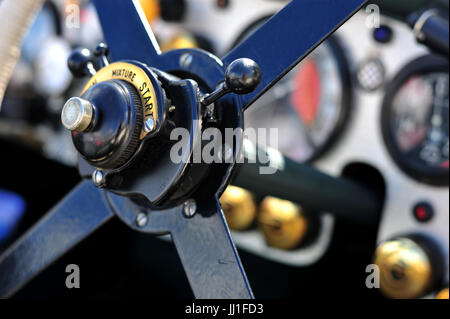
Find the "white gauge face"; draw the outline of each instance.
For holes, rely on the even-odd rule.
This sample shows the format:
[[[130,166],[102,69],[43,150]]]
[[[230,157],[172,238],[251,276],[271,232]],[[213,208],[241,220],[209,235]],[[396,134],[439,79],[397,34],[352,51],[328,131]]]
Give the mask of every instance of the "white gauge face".
[[[438,56],[432,55],[424,55],[406,65],[393,80],[386,93],[383,105],[382,118],[382,132],[388,151],[396,163],[406,174],[420,182],[436,186],[448,186],[449,162],[449,83],[448,61]]]
[[[430,169],[441,171],[448,174],[449,162],[449,73],[437,73],[421,74],[412,76],[405,82],[396,95],[393,100],[391,115],[391,128],[395,138],[395,142],[399,150],[405,158],[420,170],[425,172]]]
[[[350,89],[344,85],[339,62],[327,41],[312,53],[253,105],[246,113],[246,127],[263,128],[278,128],[278,143],[277,148],[285,155],[297,161],[305,161],[310,159],[330,141],[342,120],[342,115],[348,105],[343,104],[343,91]]]

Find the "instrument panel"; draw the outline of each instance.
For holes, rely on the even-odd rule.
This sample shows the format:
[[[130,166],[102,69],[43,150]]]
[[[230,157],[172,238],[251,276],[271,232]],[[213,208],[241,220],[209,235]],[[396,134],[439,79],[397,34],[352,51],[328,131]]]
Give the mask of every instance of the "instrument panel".
[[[420,233],[438,242],[447,266],[445,277],[448,281],[449,220],[448,157],[448,60],[439,57],[417,42],[410,27],[405,23],[381,14],[381,28],[367,28],[371,13],[361,10],[266,94],[246,115],[246,125],[253,127],[277,127],[279,131],[278,149],[285,155],[301,162],[306,161],[328,174],[341,177],[348,167],[361,163],[379,173],[383,180],[385,199],[377,242],[412,233]],[[206,33],[213,39],[217,39],[216,48],[223,54],[262,21],[280,9],[286,2],[255,0],[250,7],[249,1],[234,1],[225,9],[217,9],[209,1],[195,0],[185,22],[188,28]],[[258,230],[234,232],[233,236],[238,246],[264,257],[288,264],[300,266],[312,263],[325,253],[333,228],[333,216],[325,213],[316,242],[287,252],[268,245]],[[421,219],[418,213],[424,210],[433,212],[432,218]],[[201,5],[202,19],[193,14]]]
[[[430,183],[430,174],[426,180],[415,177],[405,171],[393,155],[386,140],[386,129],[397,133],[395,141],[398,147],[403,135],[398,135],[402,115],[396,112],[401,105],[411,106],[411,101],[416,100],[411,94],[408,81],[418,75],[425,75],[428,96],[422,92],[419,96],[428,98],[428,103],[423,103],[421,107],[424,124],[422,138],[416,137],[415,144],[422,150],[433,133],[432,119],[433,114],[445,114],[445,109],[448,109],[448,101],[445,97],[448,83],[441,74],[448,70],[448,62],[434,56],[430,56],[429,50],[422,45],[418,45],[408,26],[396,20],[383,16],[382,24],[390,26],[394,33],[392,39],[389,43],[382,45],[374,39],[372,31],[361,27],[365,21],[365,14],[359,14],[337,32],[343,35],[347,34],[346,43],[356,66],[376,56],[385,68],[385,82],[377,91],[357,90],[355,95],[355,106],[352,120],[339,144],[329,155],[318,160],[315,165],[321,169],[332,174],[339,175],[345,167],[353,163],[362,162],[374,167],[382,174],[386,187],[386,197],[378,237],[378,243],[405,234],[418,233],[427,236],[438,242],[446,264],[446,280],[448,280],[449,206],[448,171],[445,167],[445,160],[445,145],[448,141],[448,116],[443,115],[439,131],[440,136],[438,142],[442,151],[437,175],[441,177],[441,183]],[[424,203],[432,207],[434,214],[431,220],[422,220],[417,216],[415,208]],[[436,76],[436,68],[427,68],[410,71],[411,64],[418,66],[418,59],[441,63]],[[398,107],[393,109],[389,106],[391,93],[395,96],[394,104]],[[421,169],[426,170],[433,166],[421,160]],[[408,160],[417,161],[416,156],[407,155]],[[390,126],[386,125],[386,113],[389,119]],[[398,80],[400,89],[396,88]],[[365,30],[358,33],[354,30]],[[418,77],[423,81],[424,77]]]
[[[245,113],[245,127],[278,129],[278,141],[272,147],[297,162],[305,162],[332,176],[349,178],[380,187],[384,201],[377,239],[380,263],[390,266],[390,260],[382,254],[393,246],[400,247],[399,251],[414,252],[425,265],[428,261],[420,246],[412,238],[420,238],[419,242],[434,242],[438,256],[444,259],[443,283],[448,285],[449,247],[449,73],[448,60],[435,54],[417,42],[410,25],[382,14],[379,28],[369,27],[371,12],[361,10],[274,86]],[[310,266],[319,262],[330,251],[339,222],[331,212],[318,212],[294,203],[271,197],[260,198],[244,190],[230,186],[221,198],[221,203],[235,242],[238,247],[253,254],[277,263],[297,267]],[[208,40],[213,52],[220,57],[224,55],[288,2],[267,0],[229,1],[227,6],[219,7],[217,2],[208,0],[190,0],[185,20],[175,24],[188,33]],[[70,76],[48,76],[48,71],[65,69],[66,59],[52,59],[52,52],[61,57],[69,53],[68,44],[55,41],[42,50],[44,54],[33,56],[42,38],[56,38],[60,32],[54,27],[48,7],[37,18],[39,28],[31,29],[30,37],[23,49],[23,59],[39,71],[35,90],[43,95],[59,96],[68,90],[80,90],[76,82],[69,85]],[[63,152],[67,151],[66,162],[72,165],[76,159],[74,150],[66,148],[66,135],[61,134],[57,142],[50,140],[44,147],[47,157],[64,161]],[[158,37],[158,30],[167,29],[167,20],[153,26]],[[96,42],[102,35],[97,32],[91,32]],[[399,253],[395,262],[402,262],[406,259]]]

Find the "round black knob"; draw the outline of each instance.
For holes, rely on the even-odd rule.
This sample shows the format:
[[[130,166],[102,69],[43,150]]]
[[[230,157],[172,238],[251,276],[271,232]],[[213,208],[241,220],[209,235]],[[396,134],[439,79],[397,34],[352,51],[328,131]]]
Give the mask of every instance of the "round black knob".
[[[230,64],[226,70],[225,79],[227,88],[232,92],[238,94],[247,94],[253,91],[257,88],[261,81],[261,77],[262,73],[260,68],[258,64],[254,61],[250,59],[246,58],[242,58],[234,61]]]
[[[98,44],[94,51],[94,55],[98,60],[99,67],[102,68],[109,64],[108,58],[109,50],[108,46],[104,43],[102,42]]]
[[[83,77],[89,75],[93,76],[96,72],[93,63],[93,58],[91,53],[89,49],[85,48],[78,48],[73,50],[68,59],[68,66],[70,70],[75,77]]]
[[[229,92],[241,95],[247,94],[255,90],[261,82],[262,73],[258,64],[253,60],[246,58],[242,58],[234,61],[227,67],[225,74],[225,81],[221,83],[215,91],[203,97],[201,103],[204,107],[214,103]]]
[[[94,51],[94,55],[97,57],[106,56],[109,54],[109,49],[107,45],[104,43],[102,42],[98,44]]]

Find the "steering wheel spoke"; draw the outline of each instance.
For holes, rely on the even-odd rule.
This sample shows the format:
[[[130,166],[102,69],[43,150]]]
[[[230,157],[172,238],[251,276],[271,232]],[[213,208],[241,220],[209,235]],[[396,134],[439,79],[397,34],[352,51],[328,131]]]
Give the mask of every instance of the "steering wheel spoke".
[[[138,0],[93,0],[102,28],[105,40],[110,50],[110,54],[113,61],[122,60],[134,60],[143,62],[149,65],[154,64],[160,53],[159,46]]]
[[[191,287],[196,298],[205,299],[252,299],[253,295],[244,270],[233,242],[219,202],[217,198],[206,199],[195,201],[189,201],[182,205],[166,210],[145,211],[146,223],[139,226],[137,222],[139,213],[143,214],[143,209],[135,204],[128,198],[109,193],[108,196],[116,215],[132,228],[139,231],[151,234],[170,234],[179,256]],[[193,213],[192,217],[187,216],[187,212]]]
[[[9,297],[33,278],[102,225],[113,216],[112,212],[104,201],[102,191],[94,187],[91,181],[83,181],[51,210],[37,223],[0,256],[0,298]]]
[[[252,292],[232,239],[218,200],[215,199],[198,204],[196,213],[191,219],[180,215],[185,213],[177,211],[177,222],[171,230],[172,237],[192,289],[196,298],[218,298],[244,299],[253,298]]]
[[[249,58],[256,62],[262,69],[262,81],[258,88],[251,93],[241,96],[241,103],[243,108],[247,108],[260,96],[277,82],[324,40],[338,28],[364,4],[367,0],[292,0],[291,2],[227,55],[223,59],[224,64],[228,65],[239,58]]]

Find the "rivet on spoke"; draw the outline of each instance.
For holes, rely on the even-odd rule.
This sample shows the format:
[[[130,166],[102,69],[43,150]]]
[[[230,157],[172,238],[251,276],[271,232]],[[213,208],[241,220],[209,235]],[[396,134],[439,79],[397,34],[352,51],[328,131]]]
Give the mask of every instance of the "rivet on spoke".
[[[95,170],[92,175],[92,180],[95,186],[99,188],[104,188],[106,185],[105,177],[104,173],[100,170]]]
[[[148,218],[146,214],[142,212],[141,212],[137,214],[135,222],[138,227],[142,228],[146,226],[148,221]]]
[[[189,218],[193,217],[196,213],[197,210],[197,206],[195,200],[190,199],[184,203],[184,207],[183,211],[185,216]]]

